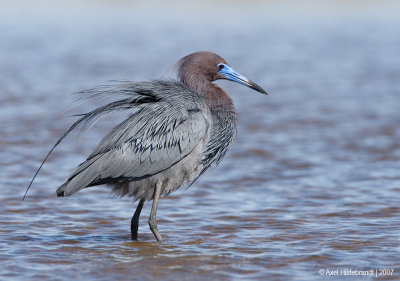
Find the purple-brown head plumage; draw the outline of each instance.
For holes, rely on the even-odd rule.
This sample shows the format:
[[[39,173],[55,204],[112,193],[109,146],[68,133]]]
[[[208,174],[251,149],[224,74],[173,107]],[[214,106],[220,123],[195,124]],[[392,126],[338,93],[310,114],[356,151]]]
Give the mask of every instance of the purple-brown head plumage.
[[[194,90],[202,93],[206,86],[210,86],[209,84],[213,81],[220,79],[226,79],[240,83],[257,91],[264,94],[267,94],[262,88],[230,67],[226,61],[221,57],[211,52],[203,51],[201,52],[196,52],[188,55],[179,60],[178,65],[178,76],[181,82],[187,85]]]

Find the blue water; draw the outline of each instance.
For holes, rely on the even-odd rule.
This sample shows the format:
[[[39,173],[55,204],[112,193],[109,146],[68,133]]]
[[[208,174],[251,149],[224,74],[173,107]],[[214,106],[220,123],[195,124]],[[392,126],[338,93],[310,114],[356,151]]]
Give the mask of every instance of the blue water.
[[[204,6],[179,6],[180,2],[159,7],[137,2],[84,2],[78,3],[45,4],[36,6],[25,1],[21,6],[6,1],[0,15],[0,184],[1,238],[0,242],[1,280],[346,280],[399,280],[400,171],[400,91],[399,20],[394,11],[398,8],[394,2],[336,4],[329,2],[325,5],[309,2],[281,4],[255,2],[242,7],[239,3],[220,2],[215,8],[211,2]],[[218,82],[233,98],[239,115],[238,136],[232,149],[222,163],[187,190],[179,190],[159,202],[158,223],[164,242],[157,244],[146,223],[151,203],[144,206],[137,243],[130,240],[129,223],[135,207],[129,199],[116,199],[103,187],[90,188],[67,198],[57,198],[54,191],[106,133],[122,116],[105,119],[89,130],[72,135],[55,152],[37,178],[25,201],[20,201],[32,176],[49,149],[75,119],[71,115],[89,110],[99,102],[79,104],[71,93],[115,80],[139,81],[159,78],[182,56],[197,50],[210,50],[224,57],[232,67],[264,88],[271,95],[263,96],[238,84],[226,81]],[[371,273],[371,275],[344,275],[347,269]],[[328,276],[330,270],[338,272],[339,276]]]

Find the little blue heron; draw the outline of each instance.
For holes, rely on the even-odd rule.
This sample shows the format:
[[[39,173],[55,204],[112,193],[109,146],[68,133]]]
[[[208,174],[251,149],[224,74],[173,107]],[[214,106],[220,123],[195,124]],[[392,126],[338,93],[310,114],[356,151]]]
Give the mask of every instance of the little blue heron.
[[[145,201],[153,201],[148,223],[157,241],[162,241],[156,222],[156,213],[159,197],[167,195],[181,186],[191,184],[213,164],[218,164],[226,153],[231,144],[236,133],[236,113],[231,99],[226,92],[212,82],[219,79],[226,79],[240,83],[262,93],[267,94],[262,88],[234,70],[219,56],[210,52],[198,52],[187,55],[177,62],[179,81],[127,82],[117,86],[95,88],[84,92],[96,95],[107,94],[123,94],[125,98],[105,105],[85,114],[69,128],[49,152],[30,183],[24,197],[43,164],[54,149],[75,127],[103,114],[121,110],[136,110],[124,121],[112,129],[101,141],[89,157],[77,167],[64,184],[59,187],[56,192],[58,197],[69,196],[84,188],[105,184],[111,186],[114,193],[121,196],[130,196],[139,202],[131,221],[131,236],[133,240],[137,239],[140,214]]]

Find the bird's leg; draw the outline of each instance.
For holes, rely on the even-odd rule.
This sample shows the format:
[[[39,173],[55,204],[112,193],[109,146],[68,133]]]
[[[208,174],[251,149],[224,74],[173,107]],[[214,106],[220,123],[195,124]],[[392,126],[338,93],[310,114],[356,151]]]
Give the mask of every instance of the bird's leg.
[[[138,236],[138,233],[139,219],[142,208],[144,204],[144,199],[141,199],[139,202],[135,212],[131,220],[131,236],[132,240],[137,240]]]
[[[161,183],[158,182],[156,185],[155,189],[153,202],[151,211],[149,219],[149,226],[153,234],[156,238],[158,242],[162,242],[162,239],[157,227],[156,220],[156,213],[159,199],[161,191]]]

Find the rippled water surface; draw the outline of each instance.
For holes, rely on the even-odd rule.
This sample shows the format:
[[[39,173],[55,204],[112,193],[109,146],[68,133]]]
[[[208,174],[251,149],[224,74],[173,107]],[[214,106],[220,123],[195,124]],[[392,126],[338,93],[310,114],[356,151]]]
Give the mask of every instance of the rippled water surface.
[[[400,280],[400,128],[400,43],[399,20],[394,16],[385,16],[377,7],[325,8],[307,13],[299,5],[302,16],[284,9],[273,10],[271,5],[236,6],[222,14],[201,9],[192,16],[181,16],[179,8],[158,9],[154,15],[149,7],[138,7],[122,2],[110,7],[103,3],[98,7],[60,7],[47,10],[28,6],[26,11],[10,7],[3,9],[0,21],[0,234],[0,280],[348,280]],[[102,121],[85,133],[72,135],[56,150],[37,178],[25,201],[21,200],[26,187],[41,161],[56,140],[76,118],[70,115],[92,109],[96,102],[82,104],[66,113],[62,111],[76,104],[71,93],[115,80],[145,80],[158,78],[183,55],[198,50],[211,50],[221,55],[236,69],[266,89],[271,95],[264,96],[234,83],[217,82],[233,96],[240,118],[237,138],[231,151],[217,168],[208,173],[187,190],[182,189],[161,200],[158,211],[158,225],[165,242],[157,244],[146,223],[151,204],[147,203],[142,212],[138,242],[130,241],[130,219],[136,206],[129,198],[116,199],[103,187],[89,188],[67,198],[57,198],[54,191],[118,120],[111,118]],[[345,269],[367,271],[373,275],[344,275]],[[328,276],[329,270],[337,270],[338,276]]]

